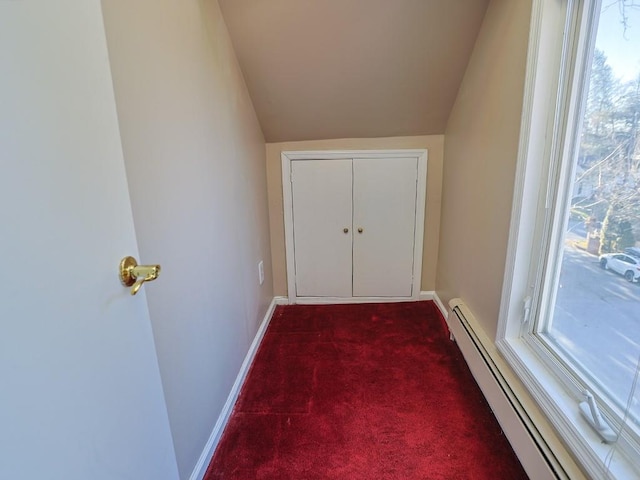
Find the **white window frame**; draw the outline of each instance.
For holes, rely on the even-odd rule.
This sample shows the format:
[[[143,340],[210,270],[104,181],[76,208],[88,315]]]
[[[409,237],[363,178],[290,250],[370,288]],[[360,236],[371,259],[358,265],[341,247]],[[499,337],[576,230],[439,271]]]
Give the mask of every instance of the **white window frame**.
[[[590,63],[580,52],[592,51],[595,35],[590,26],[596,24],[600,4],[599,0],[534,0],[533,5],[519,151],[505,275],[496,342],[499,350],[530,392],[586,473],[595,478],[637,478],[638,472],[633,465],[640,463],[640,450],[636,436],[624,428],[609,466],[609,474],[604,466],[612,447],[606,444],[581,415],[578,408],[585,385],[575,379],[561,356],[551,353],[544,343],[532,333],[534,318],[539,312],[538,306],[548,304],[550,298],[535,298],[536,286],[543,278],[547,283],[558,271],[546,270],[547,258],[557,258],[558,240],[552,238],[550,225],[562,223],[566,210],[560,207],[555,208],[555,199],[566,196],[567,192],[555,188],[558,179],[572,174],[573,162],[561,162],[561,158],[573,158],[575,128],[579,128],[582,114],[578,92],[585,87]],[[622,412],[615,408],[603,408],[603,414],[615,429],[621,424],[615,418],[622,418]],[[597,389],[593,394],[600,399]]]

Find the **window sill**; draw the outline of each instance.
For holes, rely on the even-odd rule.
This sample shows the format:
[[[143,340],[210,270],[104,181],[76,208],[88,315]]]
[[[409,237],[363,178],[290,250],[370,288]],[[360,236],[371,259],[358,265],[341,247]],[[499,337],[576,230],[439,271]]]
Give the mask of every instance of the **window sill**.
[[[566,443],[568,449],[589,476],[597,478],[620,480],[638,478],[639,473],[635,468],[633,462],[622,452],[622,448],[617,448],[610,464],[610,470],[608,474],[605,464],[606,459],[614,446],[603,443],[599,436],[579,413],[578,405],[579,401],[556,376],[555,372],[539,358],[530,345],[523,338],[509,338],[497,341],[498,349],[509,365],[520,379],[560,436]]]

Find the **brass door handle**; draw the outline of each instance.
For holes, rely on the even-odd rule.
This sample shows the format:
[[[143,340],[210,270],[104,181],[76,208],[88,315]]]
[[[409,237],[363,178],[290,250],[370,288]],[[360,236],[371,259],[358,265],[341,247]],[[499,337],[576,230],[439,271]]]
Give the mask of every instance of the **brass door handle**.
[[[138,265],[136,259],[130,256],[128,256],[123,258],[120,263],[119,272],[120,279],[123,285],[127,286],[131,286],[131,295],[136,295],[143,284],[148,281],[153,281],[159,276],[161,269],[160,265]]]
[[[348,228],[344,228],[343,231],[345,234],[349,232],[349,229]]]
[[[364,228],[360,227],[357,229],[358,233],[363,233],[363,229]]]

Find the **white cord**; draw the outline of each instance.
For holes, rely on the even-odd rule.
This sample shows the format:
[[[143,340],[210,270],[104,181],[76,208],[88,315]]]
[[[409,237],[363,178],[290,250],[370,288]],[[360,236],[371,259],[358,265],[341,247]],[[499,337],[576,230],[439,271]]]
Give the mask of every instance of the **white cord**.
[[[629,416],[635,394],[637,390],[638,381],[640,376],[640,355],[639,355],[632,384],[628,398],[622,421],[617,432],[617,437],[619,440],[623,431],[627,425],[627,421]],[[603,478],[610,478],[611,473],[610,469],[612,461],[618,446],[618,441],[616,441],[607,454],[603,462],[605,477]]]

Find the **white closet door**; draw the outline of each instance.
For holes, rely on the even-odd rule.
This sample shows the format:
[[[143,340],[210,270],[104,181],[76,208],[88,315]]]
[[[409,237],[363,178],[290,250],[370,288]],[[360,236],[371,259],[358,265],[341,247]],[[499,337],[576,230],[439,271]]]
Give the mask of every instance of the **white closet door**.
[[[392,159],[353,159],[353,221],[354,237],[353,260],[353,297],[393,296],[409,298],[412,294],[414,244],[417,179],[417,158],[394,158]]]
[[[317,296],[352,297],[352,159],[339,160],[307,160],[295,161],[291,163],[296,286],[296,296]]]

